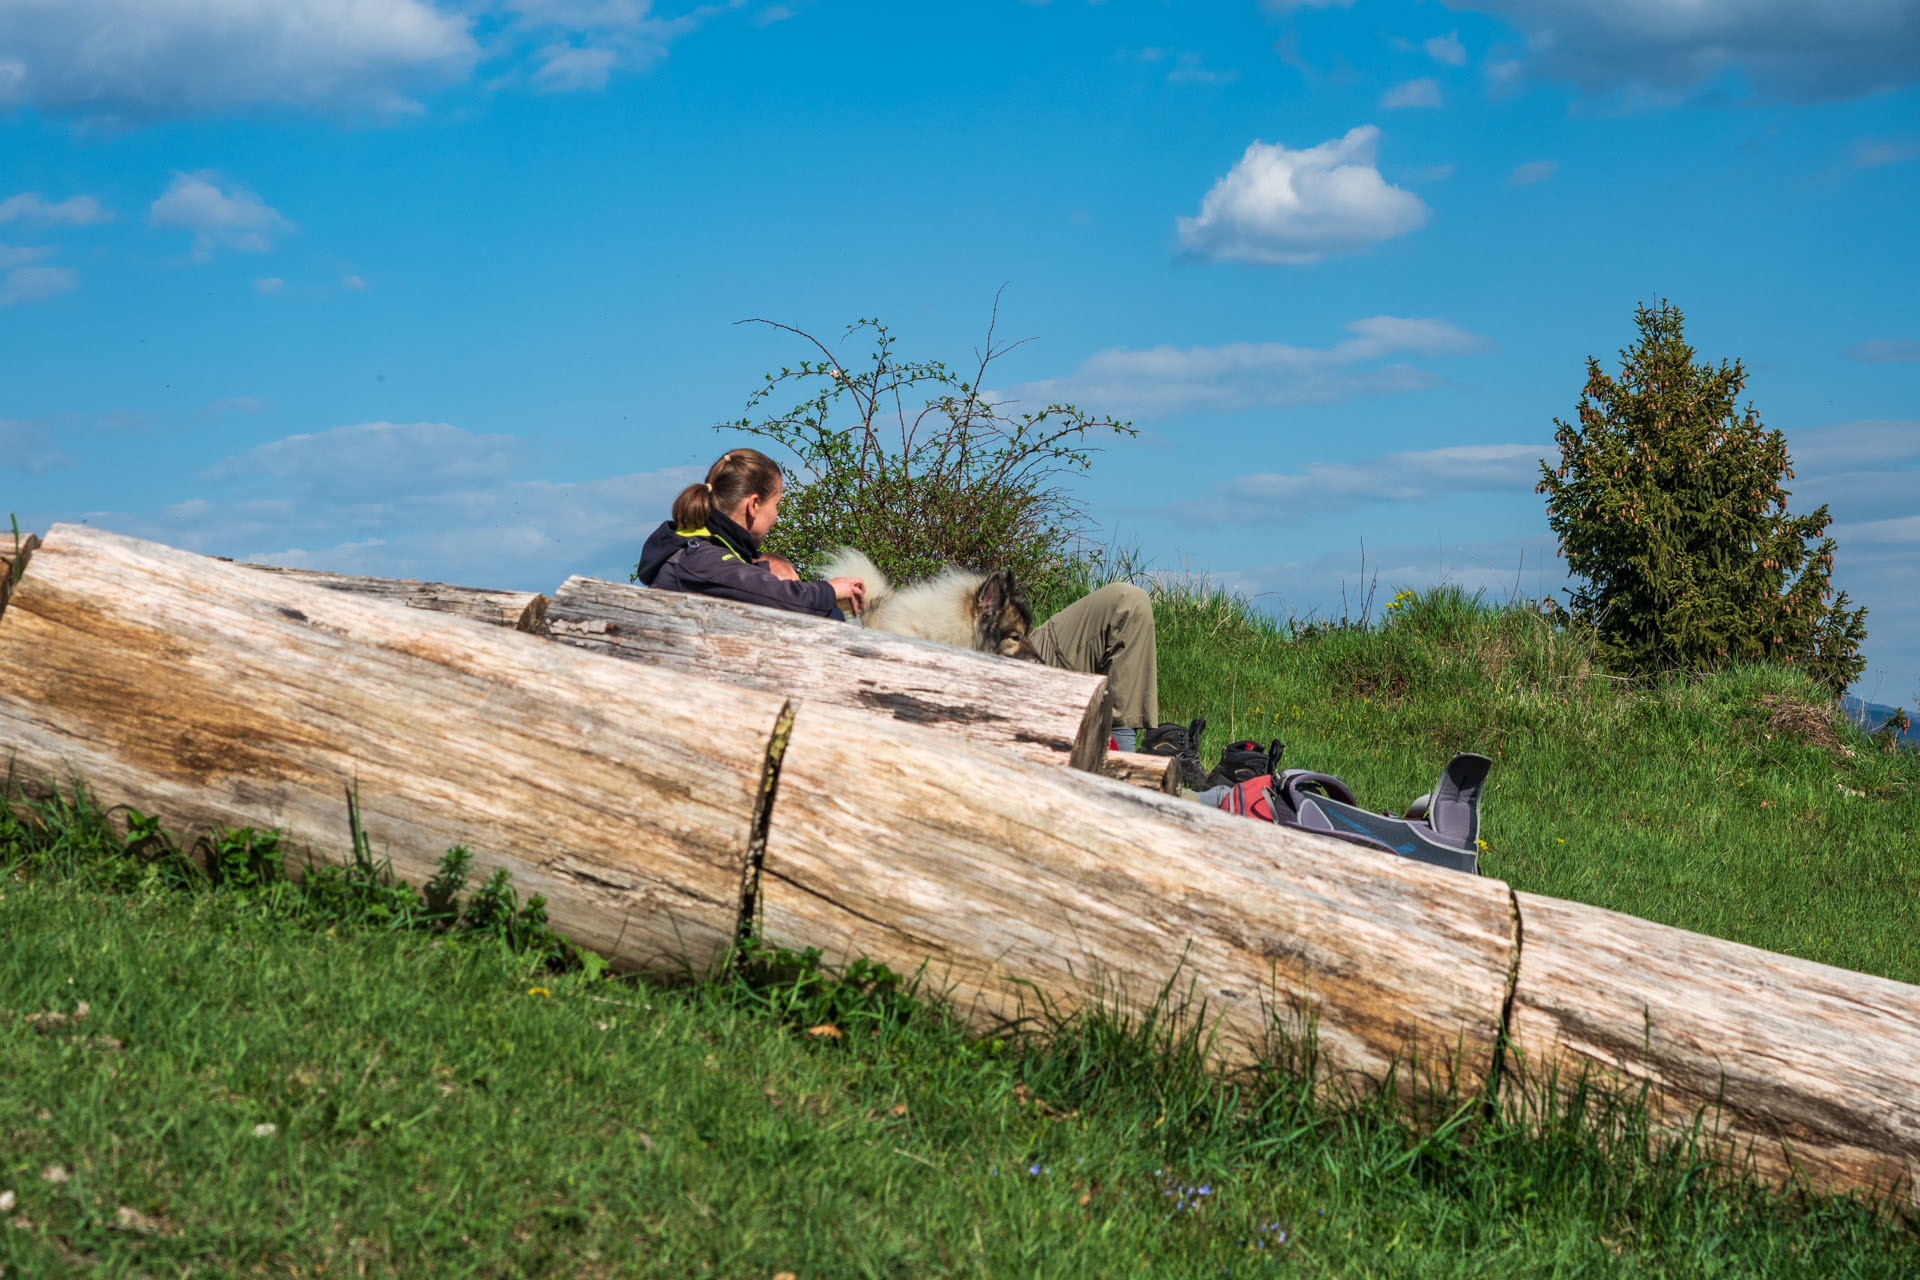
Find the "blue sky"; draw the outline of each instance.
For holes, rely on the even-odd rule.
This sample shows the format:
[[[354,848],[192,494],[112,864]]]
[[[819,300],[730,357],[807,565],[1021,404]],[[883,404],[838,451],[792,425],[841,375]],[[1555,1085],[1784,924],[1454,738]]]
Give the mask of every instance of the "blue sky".
[[[1635,302],[1665,296],[1683,308],[1702,357],[1744,359],[1760,416],[1786,432],[1798,467],[1793,508],[1830,503],[1840,543],[1836,581],[1872,609],[1864,696],[1920,700],[1920,67],[1920,11],[1908,0],[1453,0],[1442,3],[750,3],[672,6],[613,0],[0,0],[0,500],[29,527],[78,519],[215,554],[541,590],[576,572],[620,579],[674,491],[730,442],[709,424],[738,417],[761,372],[802,355],[790,338],[735,321],[761,315],[830,335],[860,316],[885,318],[908,355],[966,359],[1001,287],[1000,335],[1035,338],[996,368],[994,387],[1133,419],[1141,436],[1109,447],[1080,489],[1104,537],[1140,546],[1160,569],[1206,572],[1284,610],[1334,609],[1377,571],[1382,593],[1441,580],[1538,594],[1560,584],[1533,467],[1576,402],[1586,360],[1629,344]]]

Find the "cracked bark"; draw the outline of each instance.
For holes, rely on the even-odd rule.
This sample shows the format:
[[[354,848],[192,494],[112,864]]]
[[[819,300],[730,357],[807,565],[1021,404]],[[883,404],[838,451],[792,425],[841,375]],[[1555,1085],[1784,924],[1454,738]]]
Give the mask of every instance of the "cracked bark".
[[[555,592],[548,617],[555,639],[627,660],[818,703],[838,705],[947,732],[955,737],[1006,749],[1027,758],[1095,770],[1104,756],[1108,730],[1104,677],[1060,670],[835,622],[706,597],[573,576]]]
[[[186,837],[219,826],[280,827],[295,866],[304,852],[343,861],[350,850],[341,786],[355,780],[373,849],[411,883],[424,883],[450,844],[472,849],[477,873],[505,865],[522,895],[546,895],[555,927],[577,943],[610,954],[618,965],[704,972],[733,942],[767,776],[768,751],[785,699],[606,659],[510,630],[65,524],[48,533],[0,621],[0,751],[12,754],[22,784],[41,791],[82,778],[104,805],[132,804]]]

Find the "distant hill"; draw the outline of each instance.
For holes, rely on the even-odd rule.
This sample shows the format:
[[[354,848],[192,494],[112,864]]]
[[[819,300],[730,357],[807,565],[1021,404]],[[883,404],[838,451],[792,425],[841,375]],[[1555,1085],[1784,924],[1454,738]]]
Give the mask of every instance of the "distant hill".
[[[1867,702],[1849,695],[1841,700],[1842,710],[1850,720],[1871,732],[1881,727],[1896,710],[1895,706]],[[1901,735],[1900,742],[1904,748],[1920,749],[1920,708],[1906,707],[1911,724],[1906,732]]]

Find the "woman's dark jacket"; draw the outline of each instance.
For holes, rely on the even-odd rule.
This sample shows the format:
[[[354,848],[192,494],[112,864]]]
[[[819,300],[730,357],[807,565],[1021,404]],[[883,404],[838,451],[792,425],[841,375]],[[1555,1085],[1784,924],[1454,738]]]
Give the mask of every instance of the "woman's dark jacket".
[[[840,618],[832,585],[825,581],[788,582],[775,577],[768,568],[755,563],[760,547],[740,525],[715,511],[704,528],[680,531],[671,520],[664,522],[646,539],[636,573],[641,583],[658,589],[690,592],[824,617]]]

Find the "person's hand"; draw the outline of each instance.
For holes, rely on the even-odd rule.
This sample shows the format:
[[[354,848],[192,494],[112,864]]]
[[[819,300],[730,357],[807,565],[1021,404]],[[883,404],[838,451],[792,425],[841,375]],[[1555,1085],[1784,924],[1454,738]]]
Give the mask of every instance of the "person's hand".
[[[835,591],[836,601],[846,601],[850,606],[852,612],[857,616],[863,607],[866,588],[863,579],[841,577],[828,580]]]

